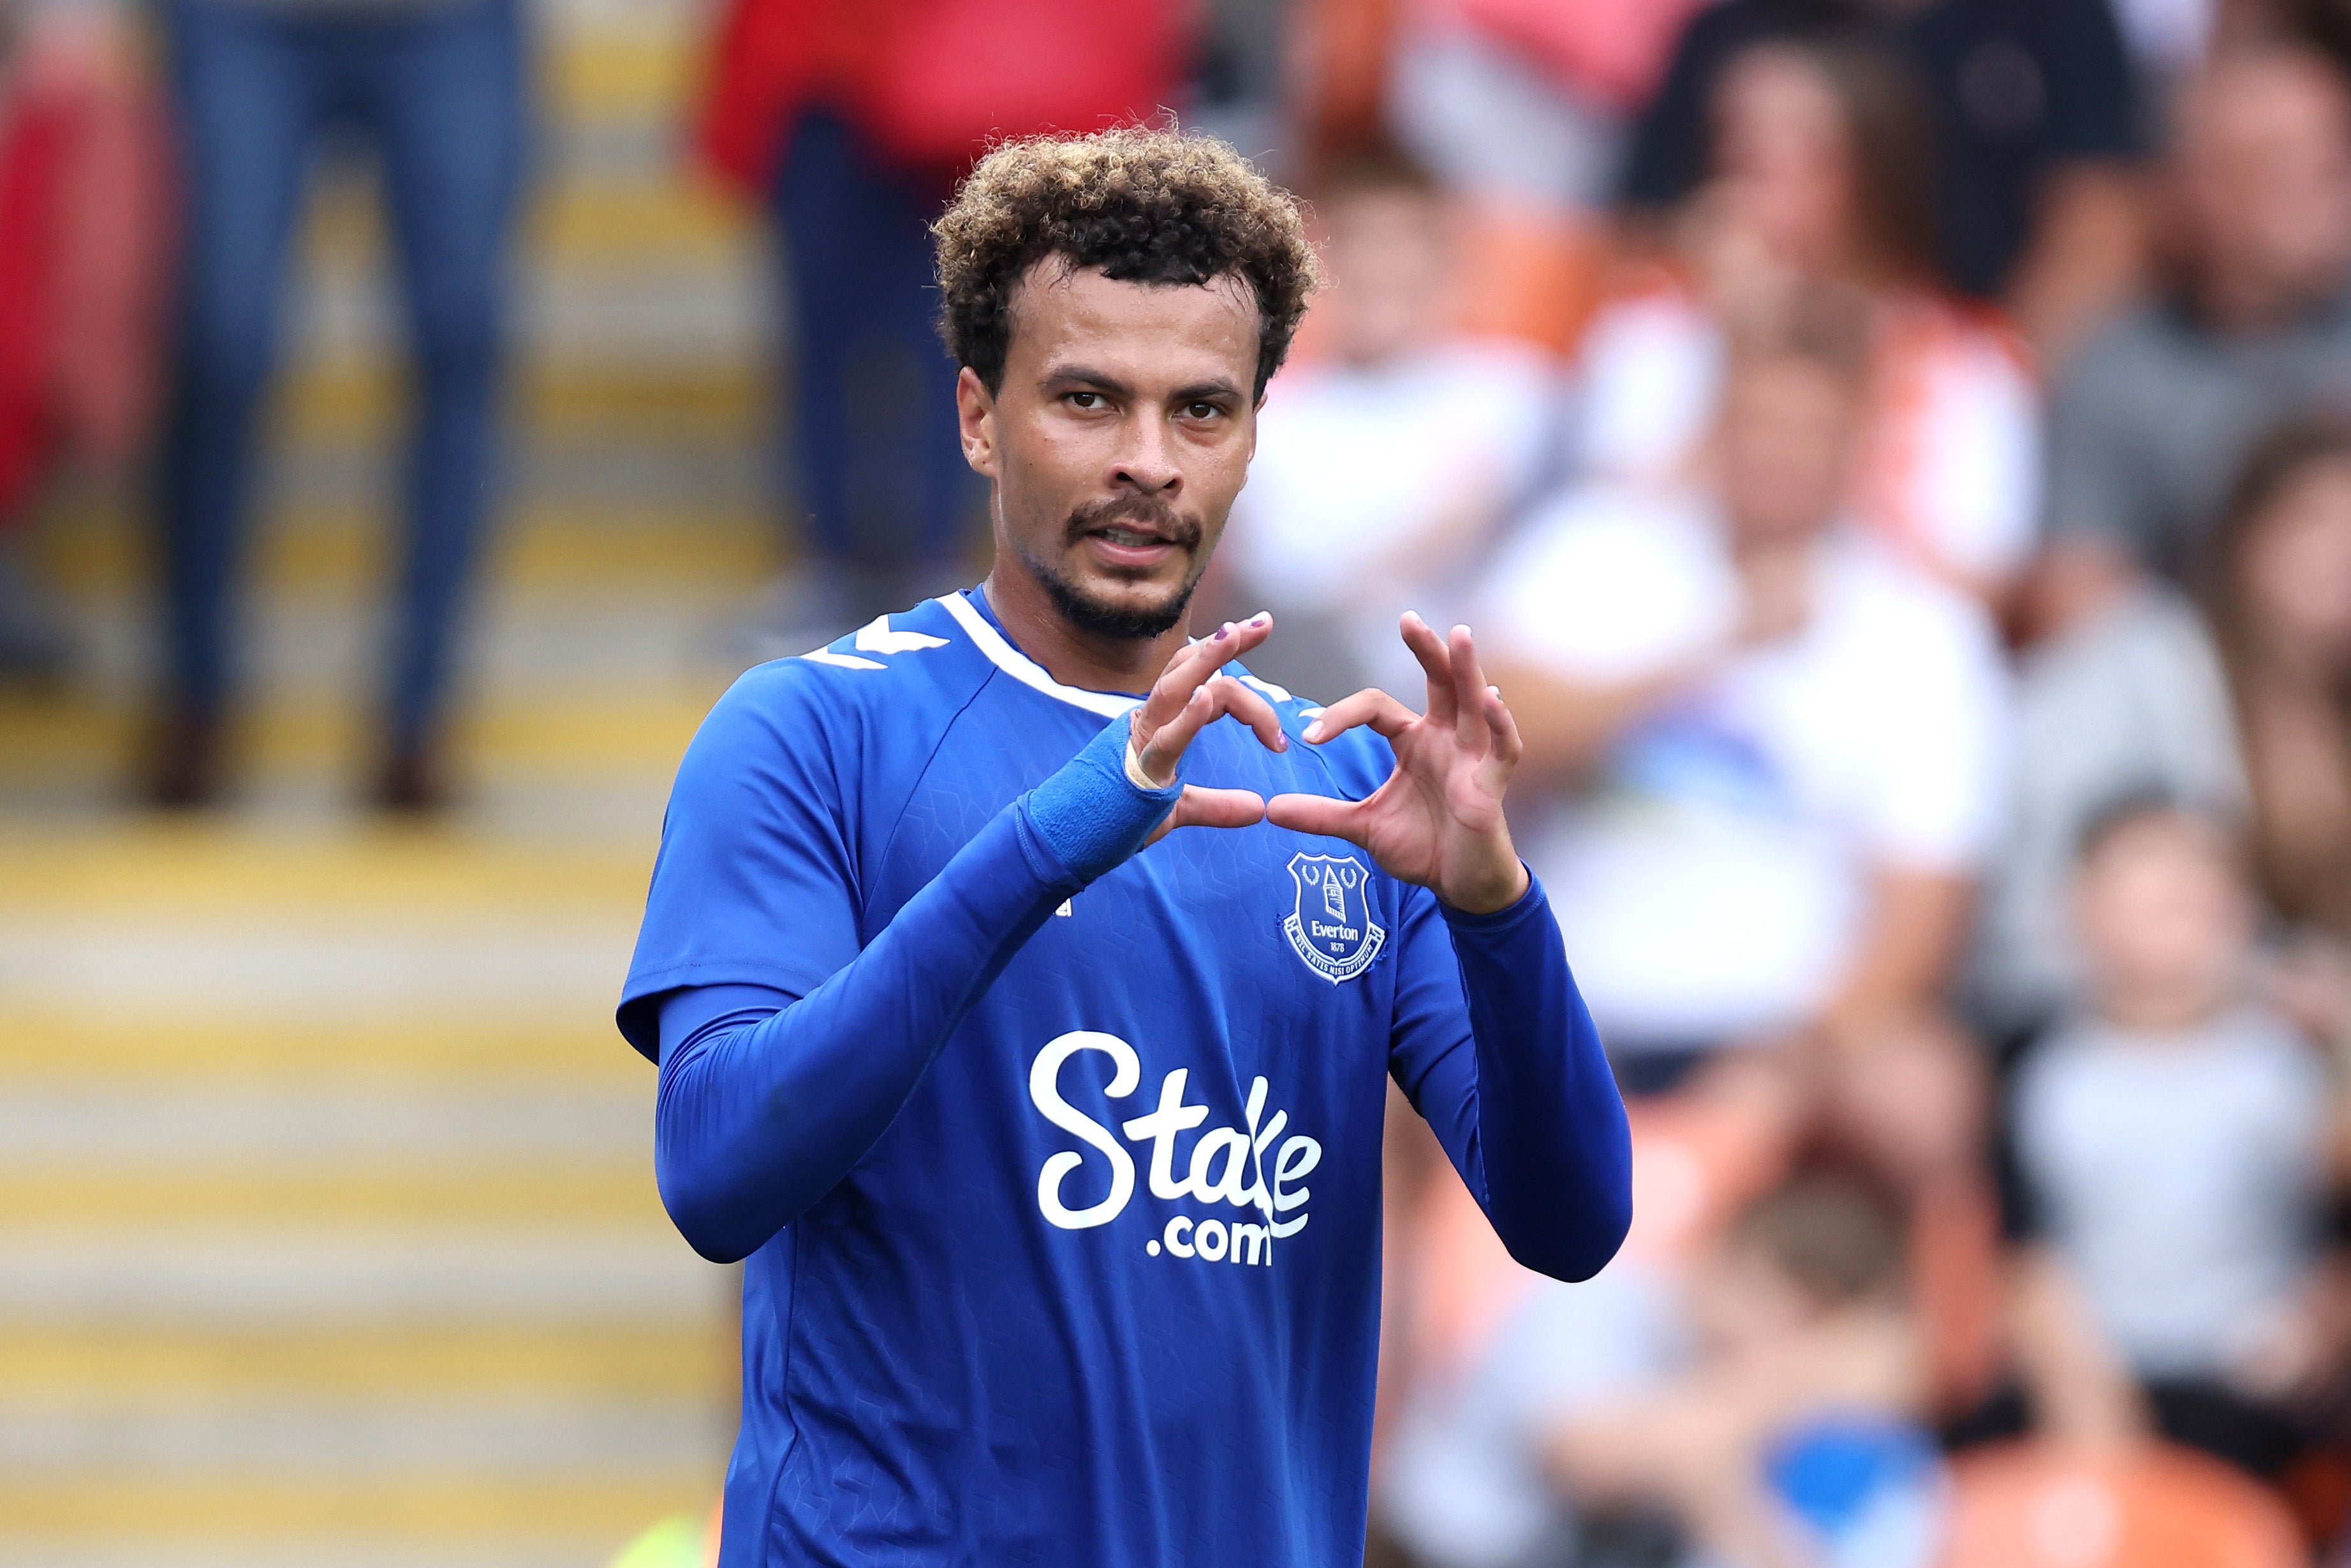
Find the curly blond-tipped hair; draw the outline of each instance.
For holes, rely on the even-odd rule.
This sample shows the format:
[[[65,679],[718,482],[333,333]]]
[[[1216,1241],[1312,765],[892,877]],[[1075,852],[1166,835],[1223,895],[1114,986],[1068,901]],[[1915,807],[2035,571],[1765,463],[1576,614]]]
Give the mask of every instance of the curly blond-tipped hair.
[[[1040,259],[1058,256],[1075,267],[1099,267],[1113,280],[1198,285],[1232,273],[1251,287],[1259,308],[1260,332],[1255,392],[1259,397],[1287,352],[1319,274],[1295,199],[1269,182],[1219,139],[1167,129],[1124,127],[1085,135],[1049,135],[1006,142],[980,159],[934,229],[941,294],[940,331],[951,354],[976,371],[992,392],[1000,388],[1011,332],[1011,299],[1021,280]]]

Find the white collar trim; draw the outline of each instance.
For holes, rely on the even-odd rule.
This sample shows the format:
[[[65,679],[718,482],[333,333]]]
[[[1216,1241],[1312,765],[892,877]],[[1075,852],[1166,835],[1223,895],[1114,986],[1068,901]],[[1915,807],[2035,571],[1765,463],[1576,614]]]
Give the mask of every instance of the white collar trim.
[[[1139,705],[1139,699],[1123,695],[1101,693],[1062,685],[1040,665],[1011,645],[962,592],[950,592],[937,600],[983,653],[998,668],[1023,684],[1049,696],[1109,718],[1120,717]]]

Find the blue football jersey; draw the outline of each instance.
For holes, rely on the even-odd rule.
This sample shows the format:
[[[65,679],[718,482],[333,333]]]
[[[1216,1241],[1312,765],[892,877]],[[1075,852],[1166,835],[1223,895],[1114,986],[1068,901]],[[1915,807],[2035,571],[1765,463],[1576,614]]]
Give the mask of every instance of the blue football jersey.
[[[1333,1564],[1361,1561],[1378,1330],[1382,1130],[1389,1073],[1416,1092],[1439,1061],[1471,1049],[1461,978],[1433,894],[1383,874],[1360,848],[1267,825],[1176,831],[1070,898],[988,985],[882,1137],[835,1187],[748,1260],[743,1291],[743,1420],[726,1490],[725,1564]],[[1010,643],[972,595],[956,594],[879,621],[819,652],[751,670],[718,702],[682,766],[621,1015],[625,1034],[653,1054],[660,998],[681,987],[752,983],[802,997],[848,964],[988,821],[1063,764],[1136,699],[1062,686]],[[1294,744],[1277,755],[1235,720],[1211,724],[1190,747],[1190,783],[1364,798],[1389,777],[1392,753],[1366,729],[1320,746],[1296,743],[1315,709],[1230,665],[1274,703]]]

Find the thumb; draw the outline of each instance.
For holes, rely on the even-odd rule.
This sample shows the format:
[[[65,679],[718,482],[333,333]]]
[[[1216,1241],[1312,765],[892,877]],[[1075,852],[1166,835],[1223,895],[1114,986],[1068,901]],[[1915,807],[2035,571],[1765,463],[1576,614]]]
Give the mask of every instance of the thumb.
[[[1265,805],[1264,819],[1279,827],[1318,836],[1335,837],[1361,844],[1362,802],[1301,793],[1286,793],[1275,797]]]
[[[1178,828],[1195,826],[1236,829],[1253,825],[1266,817],[1266,803],[1256,792],[1243,789],[1213,789],[1187,785],[1173,809],[1144,842],[1155,842]]]

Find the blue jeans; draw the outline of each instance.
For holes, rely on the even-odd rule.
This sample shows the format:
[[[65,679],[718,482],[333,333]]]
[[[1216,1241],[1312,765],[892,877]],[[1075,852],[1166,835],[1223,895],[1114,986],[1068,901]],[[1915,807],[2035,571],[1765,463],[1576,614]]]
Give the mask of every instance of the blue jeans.
[[[421,743],[438,723],[449,680],[450,649],[490,507],[504,308],[503,256],[524,165],[526,47],[517,0],[455,0],[402,10],[287,10],[234,0],[170,0],[165,11],[171,78],[186,190],[183,274],[161,495],[167,690],[181,712],[200,721],[220,716],[235,683],[231,650],[254,468],[255,419],[276,360],[287,255],[310,165],[327,132],[344,131],[371,144],[380,162],[409,341],[413,405],[405,465],[405,539],[386,710],[394,746]]]
[[[792,127],[774,199],[789,263],[797,357],[790,448],[810,526],[802,542],[817,561],[864,579],[935,592],[956,566],[978,485],[961,456],[954,393],[956,368],[936,336],[933,246],[927,225],[945,204],[948,183],[885,166],[842,120],[820,110]]]

